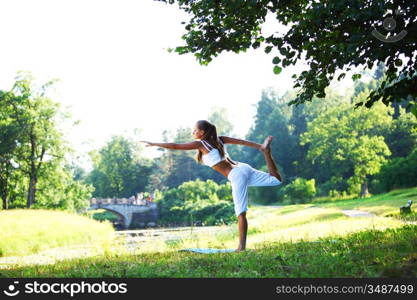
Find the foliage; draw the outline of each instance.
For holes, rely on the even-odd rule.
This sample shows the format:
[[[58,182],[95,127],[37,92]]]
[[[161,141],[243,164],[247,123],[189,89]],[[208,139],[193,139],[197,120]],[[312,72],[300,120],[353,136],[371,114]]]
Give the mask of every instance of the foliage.
[[[315,179],[308,180],[303,178],[296,178],[294,181],[284,187],[281,192],[281,201],[285,204],[299,204],[311,202],[316,194]]]
[[[111,221],[115,221],[119,220],[119,216],[118,216],[114,213],[107,210],[101,209],[97,209],[99,210],[92,211],[88,211],[85,213],[92,217],[95,220],[100,221],[104,221],[106,220]]]
[[[317,163],[323,166],[324,164],[329,171],[328,174],[333,176],[346,178],[346,174],[349,174],[347,180],[349,186],[348,193],[358,193],[360,185],[367,186],[367,176],[378,173],[387,156],[392,155],[384,140],[383,136],[379,135],[383,129],[390,126],[392,119],[387,113],[387,109],[379,102],[372,111],[366,111],[362,108],[354,111],[346,105],[331,109],[326,113],[318,117],[308,124],[308,131],[302,134],[301,139],[301,145],[309,143],[309,147],[307,158],[311,160],[313,164]],[[364,97],[366,92],[362,92],[358,97]]]
[[[296,142],[290,131],[291,129],[289,125],[289,116],[291,111],[286,104],[289,100],[290,94],[285,94],[284,96],[277,99],[278,105],[269,113],[268,117],[264,119],[265,125],[265,129],[258,134],[252,137],[257,138],[261,144],[268,135],[273,134],[274,138],[271,146],[271,150],[274,155],[278,168],[283,176],[293,173],[292,152],[297,147]],[[261,158],[259,167],[266,164],[263,153],[259,152],[256,153],[258,158]],[[258,127],[257,130],[262,129]]]
[[[405,113],[405,109],[398,107],[398,109],[394,108],[397,112],[397,116],[394,112],[392,124],[388,127],[387,127],[383,133],[384,138],[391,152],[393,157],[405,157],[410,154],[413,150],[417,148],[417,120],[409,114]]]
[[[150,160],[141,157],[141,149],[139,145],[121,136],[113,136],[107,144],[97,151],[89,152],[93,162],[93,169],[87,177],[86,181],[94,186],[95,190],[93,194],[94,197],[130,197],[135,195],[139,192],[143,192],[148,184],[152,166]]]
[[[298,95],[290,104],[300,104],[311,100],[315,96],[322,98],[326,97],[325,89],[334,78],[338,70],[343,70],[336,80],[341,80],[353,66],[363,66],[370,69],[380,62],[386,62],[386,76],[379,88],[369,93],[367,98],[356,104],[356,108],[364,104],[368,108],[381,99],[385,106],[396,101],[415,99],[410,103],[410,110],[417,118],[417,74],[416,41],[417,25],[414,13],[417,8],[416,1],[372,1],[374,2],[341,0],[317,1],[275,1],[263,0],[258,1],[160,0],[171,4],[177,3],[179,7],[190,15],[189,21],[184,22],[186,33],[181,37],[186,44],[174,48],[178,54],[193,53],[201,64],[206,65],[215,57],[224,51],[243,52],[250,48],[257,49],[264,45],[264,52],[274,56],[272,60],[274,73],[279,75],[283,68],[294,65],[302,58],[307,62],[307,68],[299,74],[294,74],[295,82],[294,88],[300,88]],[[285,32],[266,33],[261,28],[269,15],[278,23],[284,25]],[[382,31],[392,40],[404,29],[407,34],[395,42],[387,42],[370,34],[373,28],[386,39]],[[381,25],[386,17],[395,17],[397,24],[395,31],[387,31]],[[354,74],[351,79],[358,80],[362,74]],[[402,55],[408,60],[403,62]],[[398,8],[403,12],[398,15]]]
[[[80,181],[74,180],[74,176],[69,166],[62,168],[56,168],[45,176],[41,178],[40,177],[38,191],[40,191],[37,201],[33,206],[33,208],[42,208],[60,210],[66,210],[74,212],[78,212],[83,210],[90,205],[89,200],[92,196],[94,189],[93,185],[86,184]]]
[[[11,91],[0,91],[0,195],[3,201],[3,210],[11,207],[50,207],[75,210],[87,205],[85,200],[91,195],[91,187],[76,181],[72,175],[68,162],[73,151],[68,145],[60,128],[64,121],[69,119],[69,114],[61,110],[59,104],[51,100],[46,94],[56,80],[52,80],[38,87],[30,72],[18,72]]]
[[[385,164],[381,168],[380,172],[375,175],[371,185],[372,189],[375,193],[380,193],[387,192],[391,190],[400,188],[411,187],[415,186],[417,181],[417,147],[406,157],[396,157],[390,160]]]
[[[347,181],[341,176],[334,175],[327,181],[321,184],[320,185],[318,189],[318,194],[322,196],[328,195],[331,196],[337,196],[341,194],[346,194],[349,189],[349,185]]]

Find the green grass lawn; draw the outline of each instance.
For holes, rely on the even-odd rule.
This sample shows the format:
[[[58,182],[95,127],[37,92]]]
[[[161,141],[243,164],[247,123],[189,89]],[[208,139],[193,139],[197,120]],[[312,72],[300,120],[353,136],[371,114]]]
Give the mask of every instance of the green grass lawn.
[[[333,199],[329,199],[322,201],[325,203],[313,203],[322,207],[332,207],[340,209],[355,209],[367,211],[375,214],[383,216],[392,214],[396,216],[399,212],[399,207],[406,205],[408,200],[413,200],[415,209],[417,206],[417,186],[412,188],[394,190],[384,194],[376,195],[362,199],[355,198],[346,200]]]
[[[208,255],[177,251],[183,248],[200,247],[233,248],[237,247],[237,231],[236,224],[216,227],[215,233],[202,233],[192,228],[179,238],[167,240],[157,238],[138,245],[135,252],[125,249],[122,244],[114,244],[113,248],[102,255],[87,258],[67,260],[48,265],[10,265],[0,269],[0,277],[252,277],[417,277],[417,225],[406,222],[399,214],[399,207],[405,204],[410,199],[417,203],[417,188],[410,188],[362,199],[351,199],[316,202],[312,204],[294,205],[279,208],[270,206],[252,206],[248,212],[248,250],[241,253],[214,254]],[[351,209],[367,211],[377,215],[369,218],[354,218],[346,216],[341,211],[345,209]],[[406,221],[415,221],[411,214]]]
[[[301,242],[270,242],[259,248],[240,253],[216,254],[209,255],[170,251],[136,254],[122,254],[113,253],[102,256],[85,259],[68,260],[58,264],[50,265],[19,267],[7,270],[0,270],[0,277],[153,277],[201,277],[205,278],[242,277],[256,278],[263,277],[410,277],[417,276],[417,225],[407,225],[400,228],[382,231],[374,230],[368,230],[350,234],[343,237],[336,236],[320,239],[317,243]]]
[[[8,256],[33,254],[50,248],[82,244],[89,244],[103,247],[110,244],[114,238],[114,230],[111,224],[107,222],[101,223],[86,217],[61,211],[25,209],[0,211],[0,257]]]

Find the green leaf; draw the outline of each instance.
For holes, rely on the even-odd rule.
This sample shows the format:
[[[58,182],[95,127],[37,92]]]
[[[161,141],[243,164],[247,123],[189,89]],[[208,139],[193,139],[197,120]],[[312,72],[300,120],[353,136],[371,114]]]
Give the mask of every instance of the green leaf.
[[[266,54],[270,53],[273,47],[272,46],[269,46],[265,47],[265,51],[264,49],[265,53],[268,53]]]
[[[339,81],[340,80],[345,77],[346,73],[341,73],[343,74],[340,74],[337,80]]]
[[[273,69],[273,72],[277,75],[281,73],[282,69],[281,67],[277,66],[276,65]]]
[[[272,63],[276,65],[276,64],[280,63],[281,59],[277,56],[273,58]]]
[[[361,74],[356,74],[352,75],[352,80],[360,79],[361,78]]]

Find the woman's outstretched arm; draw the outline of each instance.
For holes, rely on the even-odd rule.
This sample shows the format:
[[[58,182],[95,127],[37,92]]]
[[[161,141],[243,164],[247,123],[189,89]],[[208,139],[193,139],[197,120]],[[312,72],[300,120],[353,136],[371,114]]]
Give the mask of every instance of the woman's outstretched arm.
[[[226,144],[235,144],[242,145],[258,149],[259,151],[262,145],[263,144],[260,144],[253,142],[235,138],[224,136],[219,136],[223,141]]]
[[[152,146],[156,146],[169,149],[182,150],[191,150],[198,149],[201,147],[201,143],[197,141],[192,142],[188,143],[156,143],[145,141],[139,141],[147,144],[146,147]]]

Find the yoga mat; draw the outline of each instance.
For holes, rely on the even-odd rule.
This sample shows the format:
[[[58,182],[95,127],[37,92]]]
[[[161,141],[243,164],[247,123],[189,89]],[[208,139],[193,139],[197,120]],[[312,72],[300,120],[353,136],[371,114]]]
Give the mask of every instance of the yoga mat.
[[[220,253],[224,253],[235,252],[235,249],[224,249],[206,248],[191,248],[187,249],[182,249],[178,251],[185,251],[199,253],[207,254]]]

